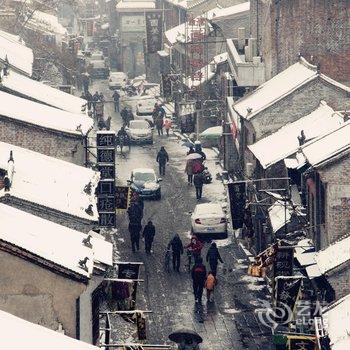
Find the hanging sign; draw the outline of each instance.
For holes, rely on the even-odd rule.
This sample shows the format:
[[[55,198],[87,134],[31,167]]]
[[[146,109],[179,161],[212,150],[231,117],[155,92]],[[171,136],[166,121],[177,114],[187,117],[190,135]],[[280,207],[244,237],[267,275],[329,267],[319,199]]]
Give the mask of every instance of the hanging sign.
[[[276,283],[275,290],[275,322],[284,324],[289,323],[292,319],[295,306],[296,302],[298,298],[301,286],[302,279],[300,278],[279,276],[275,279]]]
[[[246,182],[236,182],[234,183],[228,183],[228,192],[229,196],[231,213],[232,221],[232,228],[234,229],[243,228],[244,215],[246,198]]]
[[[274,275],[275,277],[280,276],[292,276],[293,274],[293,268],[294,252],[294,248],[292,247],[279,246],[276,253],[274,261]]]
[[[158,11],[145,12],[146,31],[147,45],[147,53],[155,53],[158,51],[162,50],[163,23],[163,19],[162,12]]]

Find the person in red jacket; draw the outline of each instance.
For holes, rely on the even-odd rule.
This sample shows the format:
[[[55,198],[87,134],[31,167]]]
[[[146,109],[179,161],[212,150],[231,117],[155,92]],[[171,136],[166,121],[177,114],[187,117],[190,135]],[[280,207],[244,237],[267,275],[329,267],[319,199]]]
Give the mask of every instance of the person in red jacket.
[[[202,297],[203,291],[205,284],[207,272],[206,274],[206,268],[201,257],[199,257],[197,261],[193,267],[191,272],[193,284],[193,290],[196,304],[197,303],[201,303],[202,301]]]
[[[201,256],[201,251],[203,247],[203,244],[194,234],[191,238],[190,243],[184,247],[187,249],[192,253],[195,263]]]

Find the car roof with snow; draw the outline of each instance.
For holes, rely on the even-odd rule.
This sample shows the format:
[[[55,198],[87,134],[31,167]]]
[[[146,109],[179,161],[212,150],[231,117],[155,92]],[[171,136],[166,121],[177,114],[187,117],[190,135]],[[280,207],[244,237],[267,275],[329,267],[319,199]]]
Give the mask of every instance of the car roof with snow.
[[[153,169],[149,168],[135,168],[137,169],[133,169],[132,171],[134,174],[137,173],[151,173],[155,174],[155,171]]]
[[[217,203],[204,203],[200,204],[197,204],[195,209],[196,213],[200,214],[213,213],[222,213],[223,211],[221,204]]]
[[[149,127],[149,123],[145,120],[132,120],[134,121],[130,121],[129,126],[130,129],[132,125],[139,124],[143,124],[148,127]]]

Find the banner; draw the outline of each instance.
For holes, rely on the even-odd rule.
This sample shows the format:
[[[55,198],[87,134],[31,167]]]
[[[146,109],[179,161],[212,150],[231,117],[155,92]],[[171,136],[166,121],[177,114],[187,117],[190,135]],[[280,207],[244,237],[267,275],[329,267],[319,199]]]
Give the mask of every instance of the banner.
[[[296,302],[298,298],[301,286],[302,278],[286,277],[280,276],[275,279],[276,283],[275,291],[276,293],[275,298],[276,302],[275,307],[275,322],[284,324],[289,323],[292,319],[295,306]]]
[[[228,189],[230,204],[231,213],[232,221],[232,228],[235,229],[242,228],[243,224],[245,208],[246,196],[246,182],[237,182],[228,184]]]
[[[161,11],[153,11],[151,12],[146,12],[145,15],[146,28],[147,48],[147,53],[155,53],[158,51],[162,50],[163,23],[163,17]]]

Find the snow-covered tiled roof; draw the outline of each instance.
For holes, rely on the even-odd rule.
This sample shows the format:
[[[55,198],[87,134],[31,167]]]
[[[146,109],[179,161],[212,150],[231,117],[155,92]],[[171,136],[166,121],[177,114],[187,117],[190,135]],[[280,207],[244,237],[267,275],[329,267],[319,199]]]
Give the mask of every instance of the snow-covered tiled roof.
[[[248,1],[243,3],[234,5],[229,7],[221,8],[218,7],[212,10],[208,11],[208,18],[209,20],[218,21],[225,18],[236,15],[246,12],[249,12],[250,8],[250,1]]]
[[[38,103],[0,91],[0,115],[13,119],[36,125],[53,130],[55,130],[71,134],[84,135],[93,127],[93,120],[89,117],[80,113],[80,114],[68,112]]]
[[[303,156],[308,163],[314,167],[320,166],[320,165],[341,153],[350,149],[350,120],[349,120],[336,129],[331,130],[329,133],[325,134],[306,144],[301,148]]]
[[[63,35],[68,33],[67,32],[66,28],[59,23],[58,18],[59,17],[37,10],[35,10],[31,18],[30,17],[29,22],[42,28],[43,30],[51,32],[55,34],[59,34]]]
[[[211,80],[215,75],[217,71],[211,71],[210,66],[213,64],[218,64],[226,62],[228,57],[227,52],[220,54],[216,55],[210,63],[202,68],[198,71],[202,74],[201,80],[196,80],[192,81],[191,77],[188,77],[184,79],[184,83],[190,88],[194,86],[198,86],[206,82]]]
[[[293,211],[290,205],[286,203],[286,209],[283,201],[276,201],[272,206],[268,208],[268,212],[271,225],[274,233],[275,233],[280,229],[290,222],[292,213]]]
[[[154,9],[157,7],[156,6],[155,2],[151,1],[128,1],[122,0],[117,3],[116,8],[117,10],[126,9]]]
[[[258,113],[292,92],[301,86],[317,77],[317,67],[308,63],[302,57],[298,62],[292,65],[260,86],[250,94],[247,95],[239,100],[234,104],[234,108],[238,114],[245,118],[250,119]]]
[[[98,217],[94,192],[99,180],[99,173],[87,168],[67,162],[32,151],[6,143],[0,142],[0,168],[7,170],[9,163],[10,151],[12,151],[14,162],[13,161],[14,171],[12,185],[8,193],[12,196],[75,216],[81,218],[93,221],[97,221]],[[84,193],[84,187],[91,182],[91,194]],[[84,211],[92,204],[93,215],[89,215]],[[4,189],[1,189],[0,195],[4,195]]]
[[[47,85],[15,72],[16,71],[10,70],[7,76],[3,76],[0,85],[1,86],[8,90],[13,91],[29,98],[34,99],[39,102],[64,110],[68,112],[80,114],[81,112],[82,106],[86,104],[86,100],[80,98]]]
[[[330,348],[333,350],[346,350],[350,349],[350,293],[348,295],[340,299],[330,306],[324,309],[322,317],[324,322],[324,327],[329,337],[330,341]]]
[[[29,48],[22,44],[10,34],[5,32],[0,32],[0,60],[5,62],[6,55],[10,65],[27,74],[30,76],[32,75],[32,67],[34,58],[33,51]]]
[[[300,148],[298,138],[303,130],[307,141],[327,133],[337,128],[344,123],[344,119],[342,115],[336,112],[323,101],[322,101],[316,110],[294,122],[286,125],[271,135],[262,139],[248,147],[253,154],[257,158],[264,169],[293,154]]]
[[[80,233],[65,226],[60,225],[2,203],[0,203],[0,240],[4,241],[30,252],[46,260],[86,277],[90,277],[93,271],[93,250],[82,243],[82,239],[86,238],[86,234]],[[86,257],[90,258],[86,262],[87,267],[87,271],[79,266],[79,261]]]
[[[1,338],[1,348],[4,350],[10,349],[15,350],[26,349],[45,350],[49,347],[52,350],[99,350],[100,348],[95,346],[62,334],[37,324],[32,323],[23,319],[6,312],[0,310],[0,327],[4,336]]]
[[[350,236],[336,242],[325,249],[317,252],[315,256],[315,260],[320,271],[324,274],[341,265],[346,262],[350,259]]]

